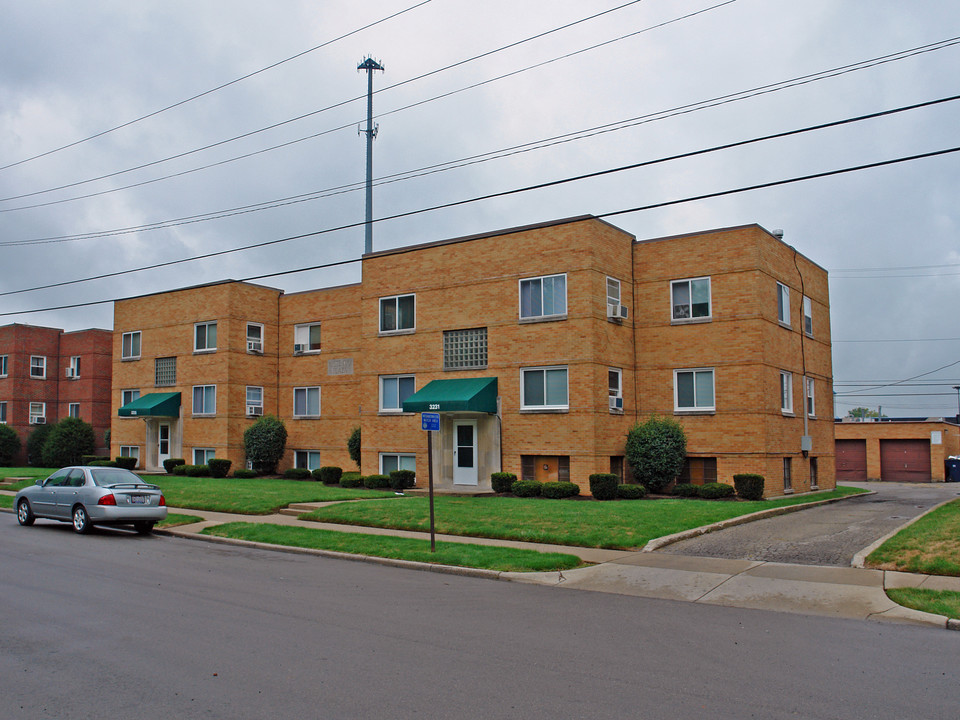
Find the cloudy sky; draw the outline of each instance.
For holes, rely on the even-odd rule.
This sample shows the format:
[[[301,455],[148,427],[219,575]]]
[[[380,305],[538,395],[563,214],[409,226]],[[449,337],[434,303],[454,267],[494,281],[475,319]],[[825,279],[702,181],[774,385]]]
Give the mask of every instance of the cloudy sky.
[[[241,279],[359,258],[363,248],[364,122],[366,77],[355,69],[369,55],[381,61],[386,71],[375,75],[376,159],[375,217],[387,217],[541,183],[950,97],[960,92],[960,4],[952,0],[806,0],[799,2],[760,0],[367,0],[278,0],[268,3],[240,0],[35,0],[4,3],[0,35],[0,321],[73,328],[112,327],[112,305],[90,303],[227,278]],[[610,221],[642,239],[749,223],[785,230],[785,241],[829,270],[838,416],[861,404],[894,416],[957,414],[960,379],[960,152],[611,217]],[[960,101],[951,101],[870,120],[377,223],[373,247],[383,249],[588,213],[597,215],[960,147]],[[359,280],[359,263],[263,278],[258,282],[293,291]],[[307,237],[139,272],[138,268],[317,232]],[[84,307],[27,312],[79,303]],[[115,277],[71,283],[118,271]]]

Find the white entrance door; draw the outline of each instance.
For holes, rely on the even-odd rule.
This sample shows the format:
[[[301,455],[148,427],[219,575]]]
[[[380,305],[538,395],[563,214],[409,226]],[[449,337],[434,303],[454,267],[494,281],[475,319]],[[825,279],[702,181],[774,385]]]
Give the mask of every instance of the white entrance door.
[[[453,484],[470,485],[478,486],[477,448],[477,422],[472,420],[454,422],[453,473]]]
[[[170,424],[162,422],[158,424],[158,460],[157,465],[162,467],[163,461],[170,458]]]

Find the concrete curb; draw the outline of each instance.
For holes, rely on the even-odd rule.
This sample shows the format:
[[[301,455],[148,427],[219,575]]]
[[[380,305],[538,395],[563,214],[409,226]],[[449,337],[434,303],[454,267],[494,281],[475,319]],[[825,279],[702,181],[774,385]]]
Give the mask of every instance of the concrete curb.
[[[652,539],[645,544],[641,552],[652,552],[671,544],[727,528],[755,521],[834,503],[854,498],[864,497],[876,494],[876,490],[820,501],[764,510],[673,534]]]
[[[851,562],[851,567],[864,568],[866,559],[871,553],[891,538],[900,532],[918,521],[930,513],[949,503],[954,501],[956,498],[945,500],[945,501],[930,508],[924,512],[905,523],[879,539],[867,547],[855,554]]]

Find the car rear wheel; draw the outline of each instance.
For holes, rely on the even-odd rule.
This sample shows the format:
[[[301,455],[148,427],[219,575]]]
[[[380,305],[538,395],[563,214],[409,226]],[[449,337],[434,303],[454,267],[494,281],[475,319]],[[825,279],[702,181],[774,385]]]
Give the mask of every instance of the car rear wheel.
[[[91,527],[88,514],[82,505],[79,505],[74,508],[72,515],[72,521],[73,529],[79,534],[84,534],[88,533]]]
[[[35,516],[32,512],[26,499],[21,499],[17,507],[17,516],[19,524],[23,526],[29,526],[33,524],[35,520]]]
[[[151,521],[139,521],[134,523],[134,528],[138,534],[147,534],[151,533],[155,523]]]

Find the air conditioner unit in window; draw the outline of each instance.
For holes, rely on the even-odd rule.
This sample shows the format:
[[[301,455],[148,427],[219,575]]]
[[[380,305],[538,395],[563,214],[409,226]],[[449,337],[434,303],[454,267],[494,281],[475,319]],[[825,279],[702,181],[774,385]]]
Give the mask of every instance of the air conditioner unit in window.
[[[247,351],[251,353],[262,354],[262,343],[259,341],[255,341],[247,340]]]
[[[46,424],[46,419],[42,416],[36,416],[31,418],[30,419],[30,424],[35,424],[39,425],[42,424]]]
[[[629,312],[627,306],[616,304],[608,304],[607,309],[607,315],[608,319],[627,319]]]
[[[263,410],[262,406],[251,405],[246,407],[246,414],[249,416],[260,416],[263,414]]]
[[[304,344],[295,344],[294,347],[294,353],[296,354],[300,354],[304,352],[305,348]]]
[[[611,410],[623,410],[623,397],[615,397],[611,396],[609,399],[609,406]]]
[[[74,378],[75,376],[75,372],[73,368],[69,367],[65,369],[65,374],[67,378]]]

